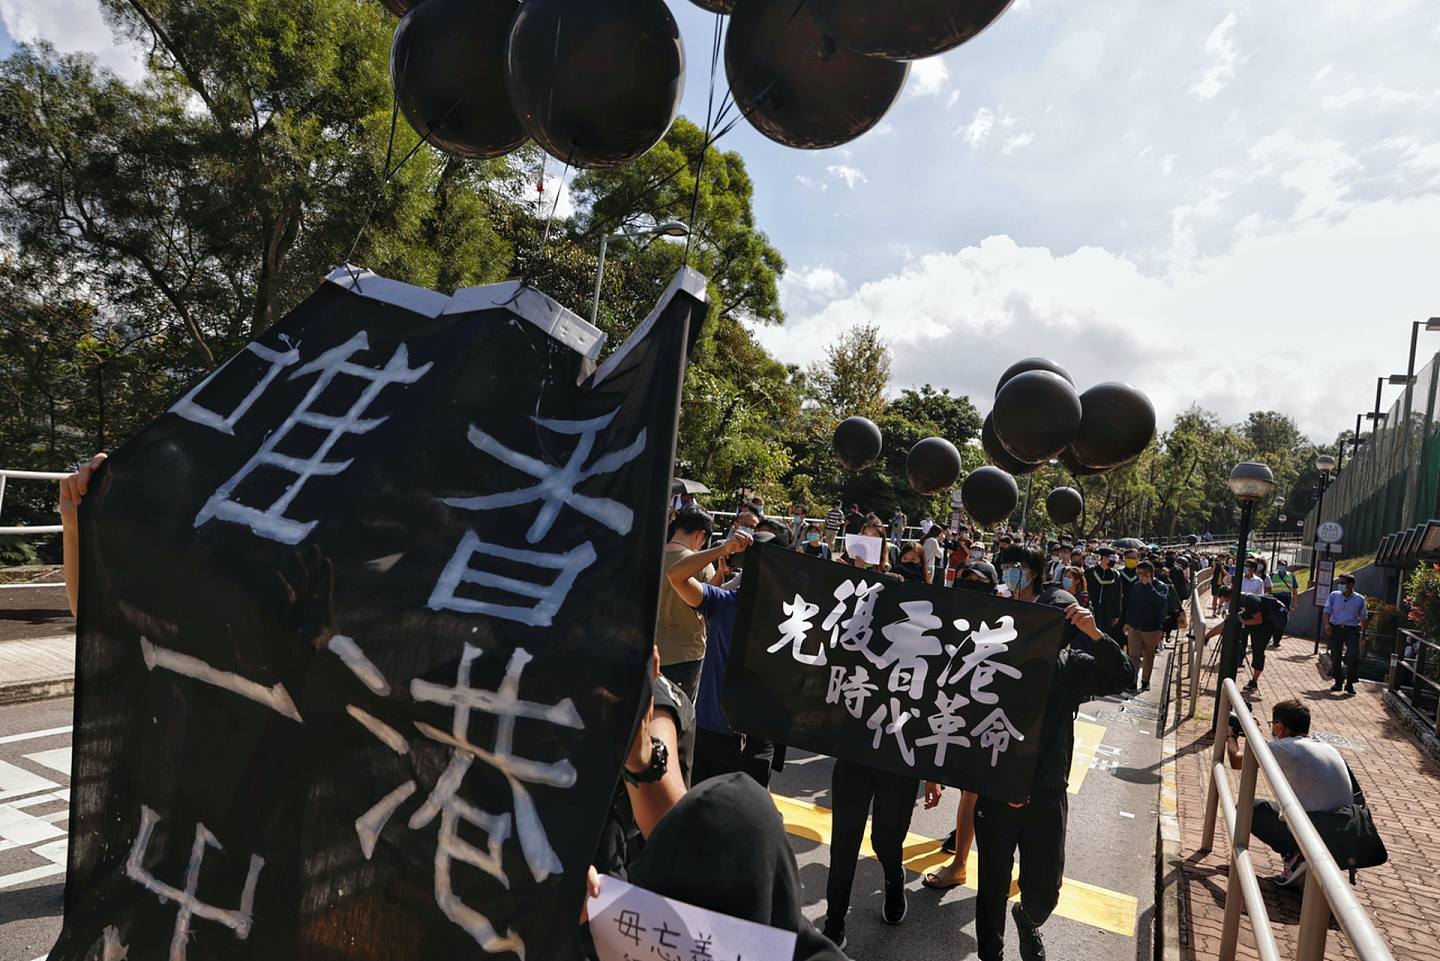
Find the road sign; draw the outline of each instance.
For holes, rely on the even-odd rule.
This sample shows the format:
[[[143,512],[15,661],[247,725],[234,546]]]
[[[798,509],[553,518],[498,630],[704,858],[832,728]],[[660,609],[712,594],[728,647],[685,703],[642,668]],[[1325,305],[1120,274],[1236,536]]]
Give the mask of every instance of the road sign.
[[[1335,562],[1328,558],[1318,561],[1315,583],[1314,602],[1315,607],[1324,607],[1332,588],[1332,584],[1334,573]]]
[[[1342,541],[1344,534],[1344,529],[1340,523],[1333,521],[1325,521],[1318,526],[1316,533],[1316,540],[1333,544]]]
[[[1314,551],[1321,553],[1343,553],[1343,545],[1339,543],[1333,543],[1317,540],[1314,545]]]

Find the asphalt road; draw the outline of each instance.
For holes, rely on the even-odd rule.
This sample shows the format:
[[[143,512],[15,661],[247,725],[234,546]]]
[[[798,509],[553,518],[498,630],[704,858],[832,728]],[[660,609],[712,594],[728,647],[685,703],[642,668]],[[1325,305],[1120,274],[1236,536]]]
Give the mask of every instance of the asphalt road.
[[[1160,748],[1154,727],[1159,694],[1158,689],[1135,698],[1115,698],[1088,703],[1077,720],[1077,763],[1073,770],[1063,905],[1043,930],[1052,961],[1149,961],[1153,956],[1155,854]],[[58,699],[0,708],[0,961],[36,961],[43,958],[59,932],[62,909],[72,700]],[[974,957],[974,890],[963,886],[941,894],[920,887],[921,872],[939,865],[938,842],[952,827],[958,792],[949,789],[937,810],[927,811],[917,804],[906,849],[911,911],[898,929],[880,922],[882,878],[878,863],[867,857],[858,868],[847,927],[850,955],[857,961]],[[813,838],[827,837],[830,759],[797,752],[771,786],[781,802],[805,887],[807,916],[819,923],[824,915],[829,846]],[[1007,933],[1007,958],[1019,958],[1013,926]],[[1156,665],[1157,682],[1165,664]]]
[[[66,594],[63,587],[7,588],[0,590],[0,642],[11,640],[40,638],[74,633],[75,622],[68,609]]]

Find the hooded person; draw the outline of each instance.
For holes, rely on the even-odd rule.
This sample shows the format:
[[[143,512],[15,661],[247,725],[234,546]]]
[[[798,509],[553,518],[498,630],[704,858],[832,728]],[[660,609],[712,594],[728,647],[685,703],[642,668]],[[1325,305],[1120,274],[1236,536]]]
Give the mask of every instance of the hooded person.
[[[769,794],[750,778],[738,773],[713,778],[691,789],[656,825],[630,872],[631,882],[665,897],[752,922],[798,933],[792,961],[845,961],[845,955],[802,916],[804,897],[795,857],[786,836],[783,822]]]

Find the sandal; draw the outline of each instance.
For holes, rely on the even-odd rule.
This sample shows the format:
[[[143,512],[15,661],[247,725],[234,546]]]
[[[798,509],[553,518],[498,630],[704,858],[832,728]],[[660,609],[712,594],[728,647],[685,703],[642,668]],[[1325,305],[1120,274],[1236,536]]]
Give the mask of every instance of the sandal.
[[[942,891],[966,885],[966,876],[963,870],[959,873],[958,878],[947,882],[941,879],[952,869],[948,866],[940,871],[927,873],[922,878],[922,886],[929,889]]]

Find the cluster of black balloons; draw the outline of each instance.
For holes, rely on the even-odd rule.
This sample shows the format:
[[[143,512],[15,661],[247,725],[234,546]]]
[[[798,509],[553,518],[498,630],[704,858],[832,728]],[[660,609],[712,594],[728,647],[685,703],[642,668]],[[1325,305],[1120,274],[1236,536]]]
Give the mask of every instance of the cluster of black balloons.
[[[1077,395],[1072,377],[1059,365],[1041,358],[1028,358],[1009,367],[997,385],[993,410],[982,425],[982,445],[991,462],[1014,476],[1024,475],[1055,457],[1076,477],[1106,473],[1137,458],[1155,437],[1156,411],[1146,395],[1132,386],[1114,382],[1101,383]]]
[[[391,75],[398,106],[416,132],[440,149],[468,159],[494,158],[512,152],[531,137],[550,155],[581,169],[617,166],[642,156],[663,137],[678,113],[683,86],[685,58],[678,27],[664,0],[427,0],[382,0],[389,9],[403,16],[392,42]]]
[[[664,0],[380,0],[402,19],[392,43],[391,74],[398,105],[413,128],[435,146],[463,158],[480,159],[502,156],[532,138],[550,155],[577,168],[603,168],[633,161],[660,141],[677,115],[684,84],[685,50],[674,18]],[[731,16],[724,49],[725,70],[737,109],[759,132],[783,145],[825,149],[853,140],[877,124],[898,97],[909,71],[908,60],[935,55],[969,40],[1001,14],[1012,0],[693,0],[702,8]]]

